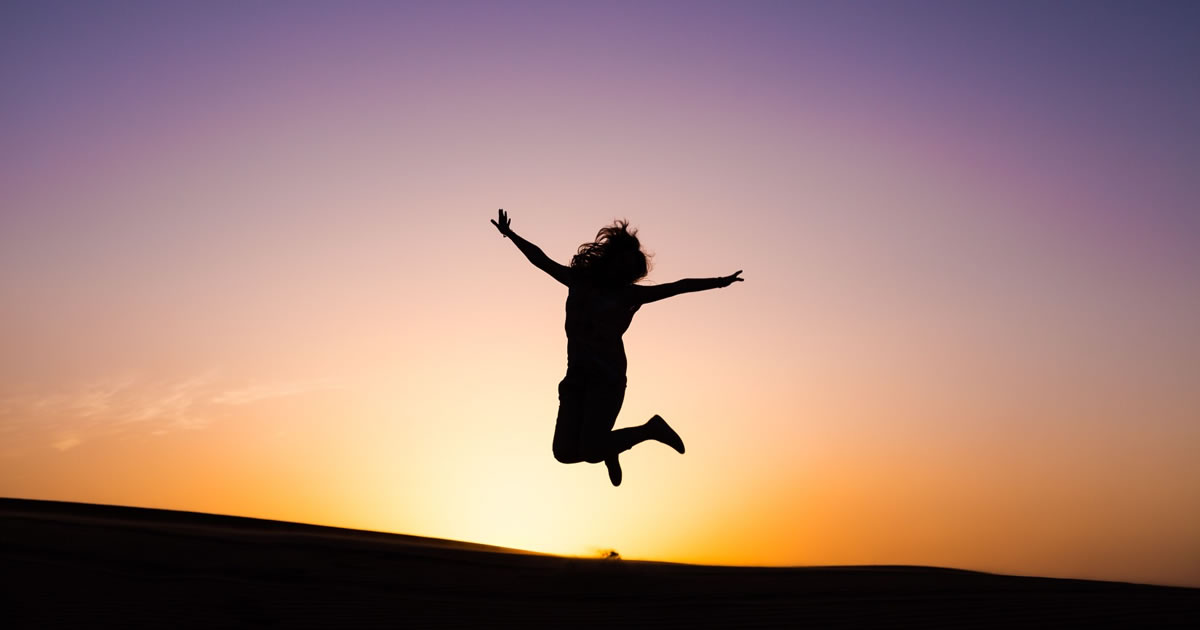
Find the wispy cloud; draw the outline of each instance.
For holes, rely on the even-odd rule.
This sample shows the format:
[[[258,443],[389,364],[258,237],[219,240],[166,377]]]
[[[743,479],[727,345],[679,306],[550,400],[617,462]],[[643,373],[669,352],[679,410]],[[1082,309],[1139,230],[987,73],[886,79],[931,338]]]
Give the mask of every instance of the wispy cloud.
[[[331,386],[330,379],[285,380],[234,383],[216,370],[209,370],[184,378],[163,380],[129,375],[90,382],[70,391],[46,392],[24,392],[0,398],[0,433],[21,437],[23,442],[42,444],[61,452],[65,452],[99,436],[138,430],[158,436],[172,431],[203,429],[231,407],[297,395]]]
[[[330,382],[327,378],[307,381],[282,381],[270,383],[255,384],[247,387],[225,391],[215,396],[210,400],[214,403],[225,405],[245,405],[263,400],[290,396],[313,390],[330,386]]]
[[[204,403],[212,390],[218,386],[216,371],[210,371],[199,375],[169,383],[139,387],[138,395],[132,396],[132,404],[121,409],[122,413],[117,418],[117,422],[128,423],[159,422],[177,426],[197,428],[206,424],[203,412]]]
[[[60,452],[65,451],[77,446],[83,442],[78,436],[68,436],[53,442],[49,445]]]

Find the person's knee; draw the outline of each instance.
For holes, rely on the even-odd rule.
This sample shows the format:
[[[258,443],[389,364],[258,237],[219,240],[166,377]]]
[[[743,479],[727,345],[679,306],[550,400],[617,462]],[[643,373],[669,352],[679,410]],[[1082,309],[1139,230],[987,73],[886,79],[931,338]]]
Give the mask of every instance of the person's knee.
[[[580,449],[579,457],[581,461],[585,461],[589,463],[599,463],[604,461],[607,454],[604,449],[594,446],[588,446]]]
[[[554,457],[559,463],[568,464],[577,463],[583,461],[579,454],[578,449],[569,447],[563,443],[555,442],[552,447]]]

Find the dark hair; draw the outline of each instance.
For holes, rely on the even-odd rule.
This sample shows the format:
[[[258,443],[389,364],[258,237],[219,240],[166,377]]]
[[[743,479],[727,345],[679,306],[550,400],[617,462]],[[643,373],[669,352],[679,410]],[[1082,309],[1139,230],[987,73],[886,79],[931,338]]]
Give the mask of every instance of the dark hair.
[[[575,274],[593,285],[602,286],[618,286],[632,284],[646,276],[648,272],[648,256],[642,251],[636,229],[631,229],[627,220],[617,220],[611,225],[600,229],[594,241],[582,244],[571,261],[571,267]]]

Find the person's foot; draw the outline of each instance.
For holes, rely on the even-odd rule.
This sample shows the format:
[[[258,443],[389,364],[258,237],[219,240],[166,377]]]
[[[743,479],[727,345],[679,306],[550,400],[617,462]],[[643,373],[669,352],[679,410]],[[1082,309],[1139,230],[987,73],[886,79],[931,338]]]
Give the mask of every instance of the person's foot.
[[[613,486],[620,486],[622,479],[622,470],[618,459],[618,455],[615,454],[610,457],[606,458],[604,462],[608,471],[610,480]]]
[[[656,414],[648,421],[646,425],[649,430],[651,438],[668,445],[682,455],[685,451],[685,446],[680,436],[666,422],[662,417]]]

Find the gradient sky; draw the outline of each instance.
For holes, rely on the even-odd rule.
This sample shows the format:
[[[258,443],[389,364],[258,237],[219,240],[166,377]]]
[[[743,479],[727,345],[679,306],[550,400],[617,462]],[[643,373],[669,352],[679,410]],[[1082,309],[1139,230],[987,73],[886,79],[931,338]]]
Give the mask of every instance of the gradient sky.
[[[1200,55],[1200,4],[1185,2],[477,2],[7,2],[0,12],[0,495],[230,513],[459,539],[559,553],[735,564],[912,564],[1200,586]],[[624,455],[625,485],[612,489],[602,466],[557,464],[549,450],[564,361],[563,288],[530,266],[487,222],[503,206],[517,230],[561,262],[612,218],[629,217],[654,255],[650,283],[745,270],[745,284],[646,306],[625,338],[631,363],[622,427],[662,413],[687,440],[685,457],[652,443]]]

